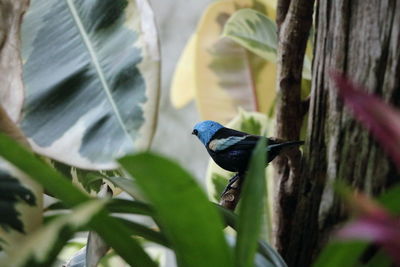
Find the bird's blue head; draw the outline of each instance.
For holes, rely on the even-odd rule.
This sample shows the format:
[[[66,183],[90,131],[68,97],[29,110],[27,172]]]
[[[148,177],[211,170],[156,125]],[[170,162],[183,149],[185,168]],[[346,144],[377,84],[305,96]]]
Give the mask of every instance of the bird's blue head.
[[[192,134],[196,135],[204,145],[208,145],[207,144],[212,138],[217,131],[223,127],[222,125],[216,122],[208,120],[197,123],[194,127]]]

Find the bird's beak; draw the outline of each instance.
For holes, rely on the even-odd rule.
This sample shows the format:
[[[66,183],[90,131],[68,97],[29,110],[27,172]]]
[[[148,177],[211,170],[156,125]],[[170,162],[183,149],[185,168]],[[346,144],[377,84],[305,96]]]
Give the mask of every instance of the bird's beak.
[[[191,134],[194,135],[195,135],[195,131],[193,130]]]

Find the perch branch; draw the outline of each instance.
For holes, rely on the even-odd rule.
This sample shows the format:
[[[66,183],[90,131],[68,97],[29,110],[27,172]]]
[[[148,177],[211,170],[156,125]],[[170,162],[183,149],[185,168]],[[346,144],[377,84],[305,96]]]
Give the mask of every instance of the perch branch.
[[[243,179],[244,177],[239,174],[236,174],[235,176],[230,179],[232,180],[236,179],[236,181],[231,184],[230,182],[223,192],[221,196],[220,202],[219,204],[227,209],[234,211],[240,199],[241,188]]]

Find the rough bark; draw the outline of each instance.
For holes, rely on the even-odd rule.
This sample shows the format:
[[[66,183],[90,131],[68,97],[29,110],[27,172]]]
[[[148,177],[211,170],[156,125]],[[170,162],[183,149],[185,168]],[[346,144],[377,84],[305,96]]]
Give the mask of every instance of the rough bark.
[[[371,92],[381,96],[388,102],[400,107],[400,0],[321,0],[317,2],[316,19],[316,33],[314,53],[312,88],[307,136],[301,168],[301,178],[298,185],[300,190],[293,203],[296,203],[289,216],[292,223],[284,235],[280,236],[281,251],[289,266],[309,266],[313,258],[328,238],[333,229],[346,217],[343,205],[331,188],[331,182],[337,179],[344,179],[355,188],[359,188],[372,195],[382,192],[386,187],[399,179],[395,169],[379,146],[362,126],[354,120],[337,96],[333,83],[329,78],[329,71],[335,69],[343,72],[352,79],[366,86]]]

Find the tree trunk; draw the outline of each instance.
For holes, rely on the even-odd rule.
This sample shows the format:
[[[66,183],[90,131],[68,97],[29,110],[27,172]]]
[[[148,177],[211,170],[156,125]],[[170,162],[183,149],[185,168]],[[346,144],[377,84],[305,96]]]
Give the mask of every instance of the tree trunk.
[[[337,179],[345,180],[355,188],[359,188],[371,195],[378,194],[391,184],[400,180],[395,169],[379,146],[362,126],[354,120],[337,96],[337,91],[329,77],[329,71],[335,69],[343,72],[353,80],[362,84],[372,93],[379,95],[388,102],[400,107],[400,0],[319,0],[316,6],[316,32],[314,48],[313,77],[307,136],[302,163],[297,193],[291,203],[296,203],[284,219],[292,223],[285,229],[278,229],[277,244],[279,249],[289,266],[309,266],[321,246],[326,243],[330,233],[346,216],[346,212],[340,200],[332,190],[331,182]]]

